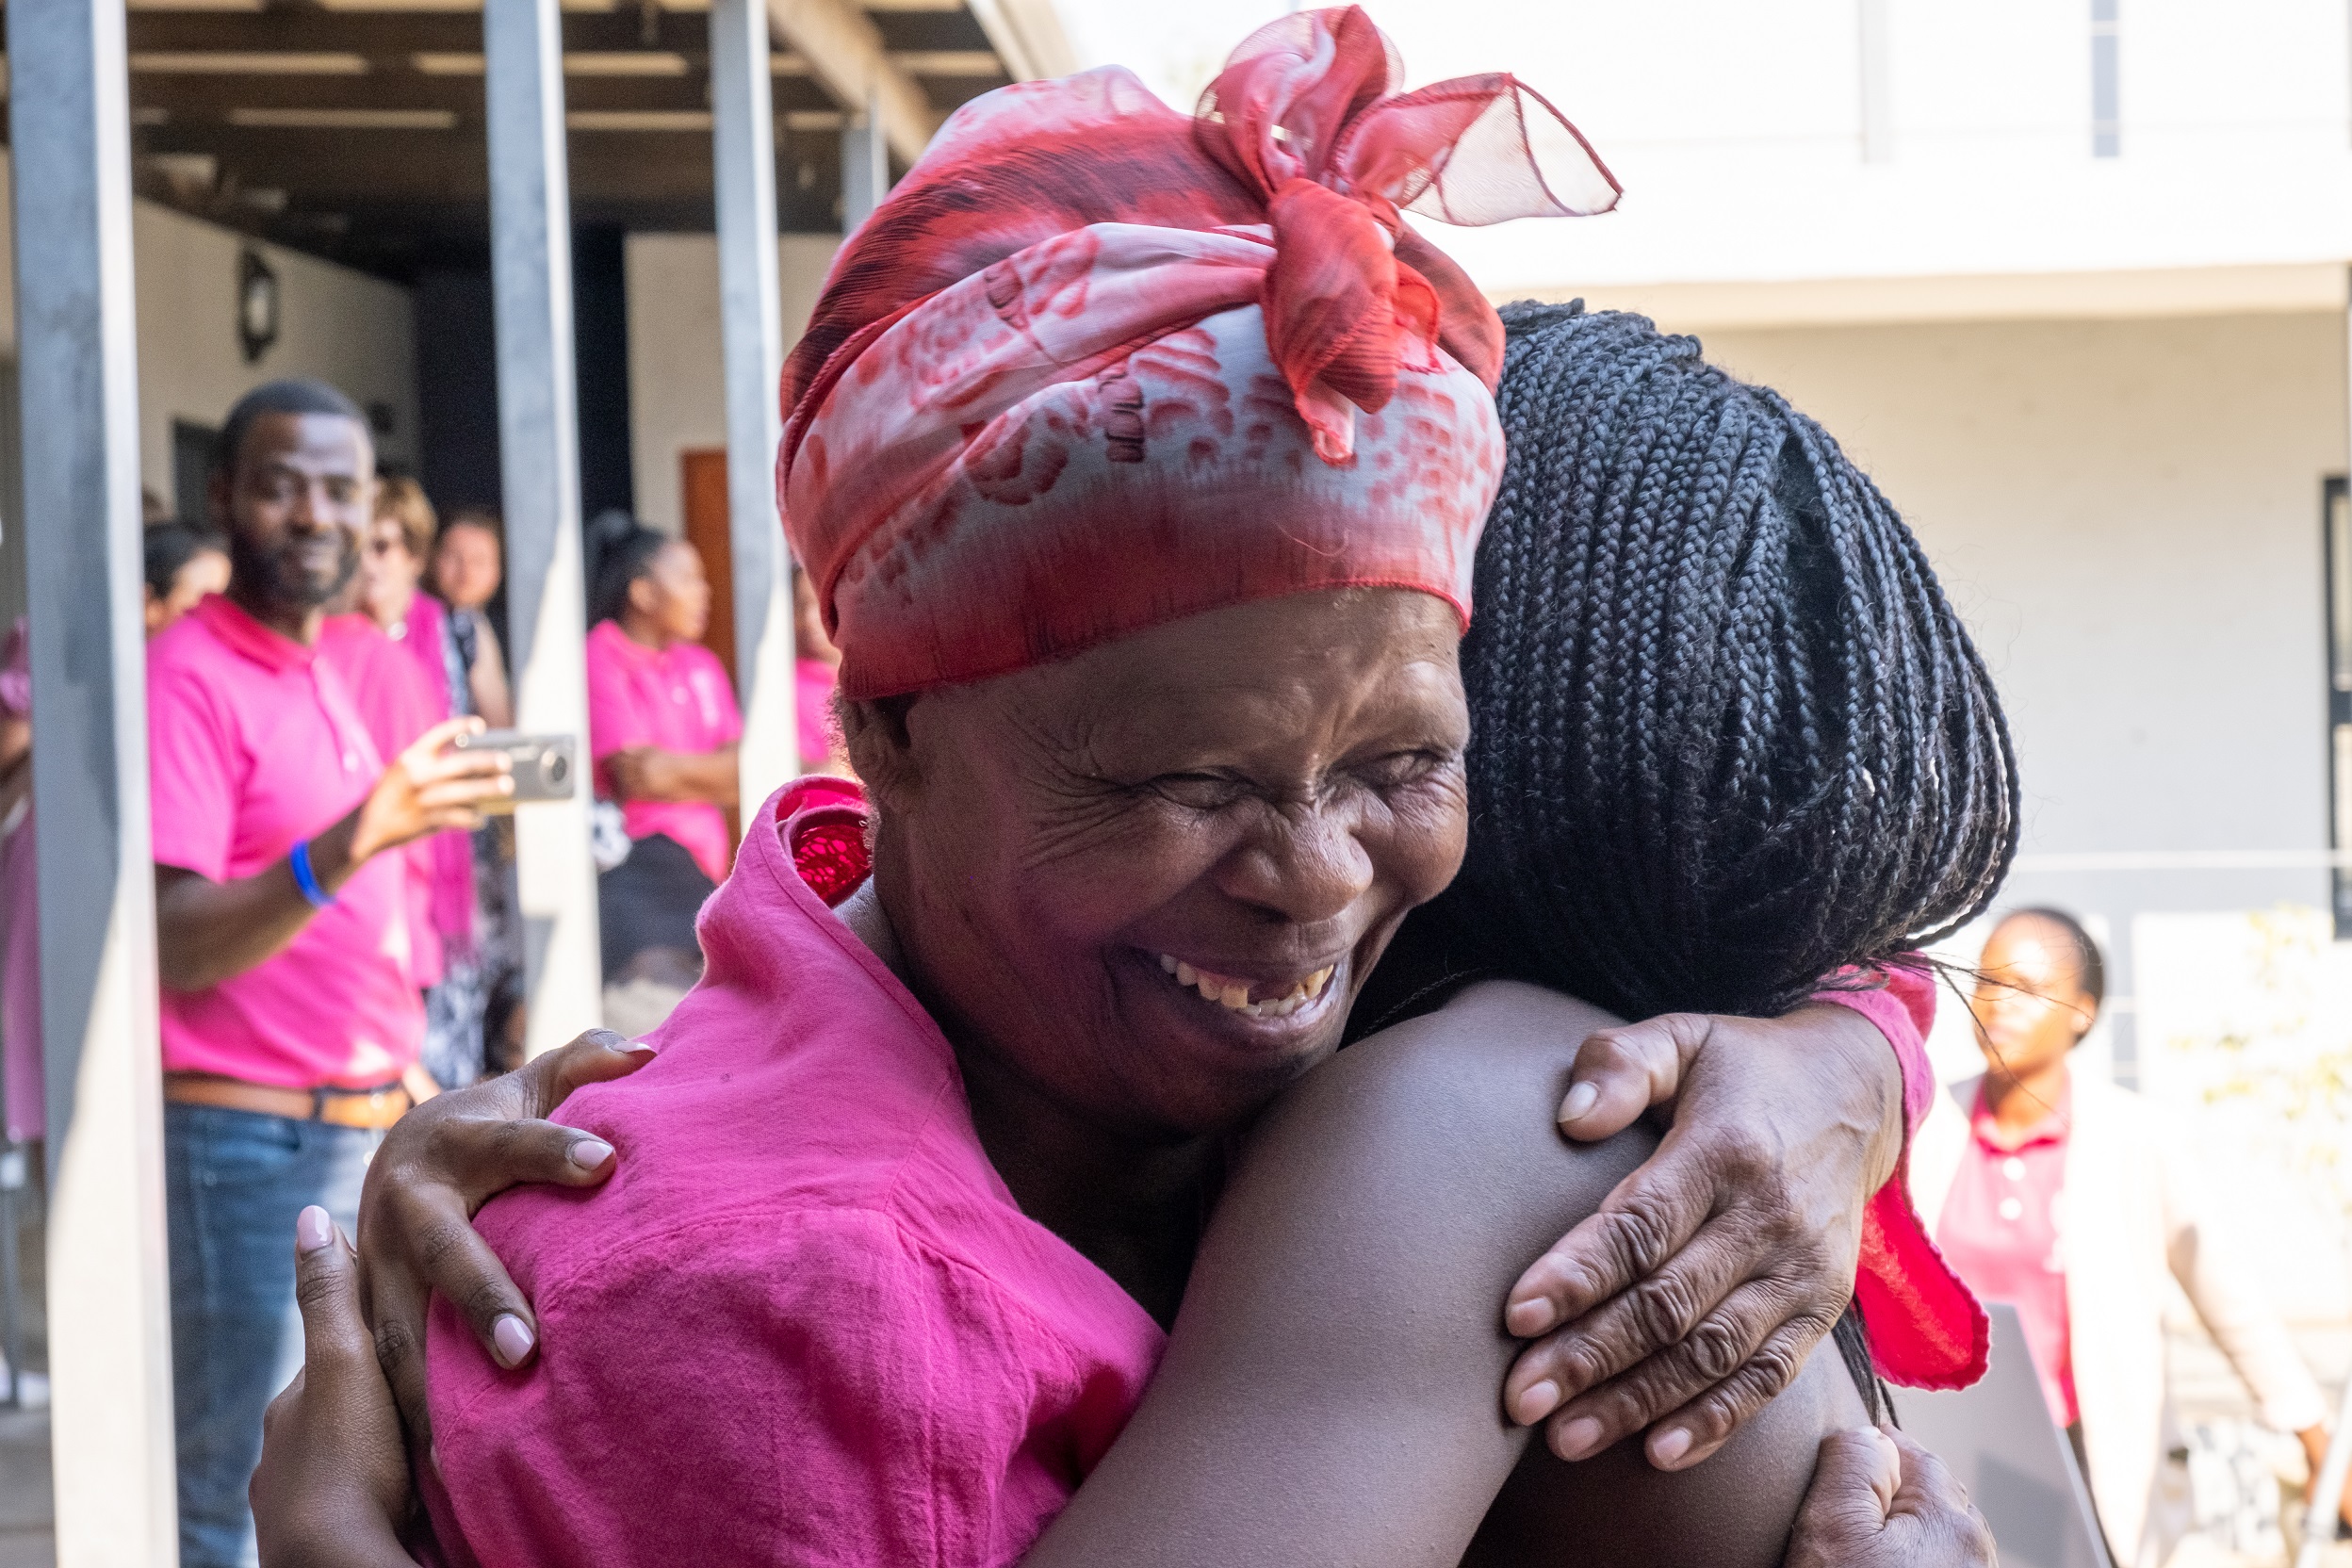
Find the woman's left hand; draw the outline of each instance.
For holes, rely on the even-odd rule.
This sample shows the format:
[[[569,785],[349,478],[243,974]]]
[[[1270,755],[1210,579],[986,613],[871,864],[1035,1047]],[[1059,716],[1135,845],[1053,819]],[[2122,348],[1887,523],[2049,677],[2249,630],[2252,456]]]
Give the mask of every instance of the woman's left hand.
[[[1524,1425],[1548,1419],[1549,1445],[1563,1460],[1585,1458],[1646,1427],[1650,1462],[1673,1470],[1705,1460],[1788,1383],[1842,1314],[1853,1291],[1865,1205],[1897,1166],[1904,1130],[1901,1069],[1882,1034],[1853,1009],[1810,1004],[1776,1021],[1675,1014],[1600,1032],[1584,1042],[1560,1118],[1568,1136],[1590,1141],[1619,1133],[1653,1106],[1674,1101],[1674,1121],[1656,1154],[1520,1279],[1507,1299],[1506,1328],[1532,1339],[1506,1380],[1505,1407]]]
[[[296,1292],[306,1339],[303,1369],[267,1409],[262,1455],[249,1488],[264,1568],[414,1568],[397,1532],[414,1508],[400,1423],[359,1305],[355,1257],[323,1209],[306,1208],[296,1221]]]

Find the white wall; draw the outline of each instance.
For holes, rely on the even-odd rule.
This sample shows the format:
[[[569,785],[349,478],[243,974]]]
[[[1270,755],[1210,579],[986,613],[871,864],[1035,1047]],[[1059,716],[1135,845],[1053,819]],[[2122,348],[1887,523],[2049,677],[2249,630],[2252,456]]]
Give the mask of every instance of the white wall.
[[[143,484],[172,503],[172,422],[175,417],[216,428],[234,400],[249,388],[277,377],[312,376],[338,385],[363,405],[382,401],[394,410],[395,430],[380,443],[385,456],[413,463],[417,421],[414,310],[409,289],[366,274],[244,237],[141,199],[134,203],[134,252]],[[248,247],[261,253],[280,278],[282,333],[257,364],[246,364],[237,334],[238,256]],[[8,154],[0,148],[0,356],[15,357],[12,209]]]
[[[634,487],[638,514],[648,525],[675,533],[683,530],[679,453],[690,449],[725,447],[726,433],[717,249],[714,236],[687,234],[630,234],[625,241]],[[840,242],[836,236],[790,234],[779,237],[779,286],[786,352],[796,342],[813,308],[825,272]]]
[[[1738,372],[1778,387],[1833,432],[1903,509],[1944,575],[2002,686],[2024,772],[2028,853],[2168,849],[2321,848],[2325,846],[2320,500],[2322,478],[2346,468],[2345,332],[2342,315],[2255,316],[2133,321],[1987,323],[1707,333],[1709,356]]]
[[[1506,296],[1628,284],[2238,267],[2352,259],[2352,46],[2344,0],[2126,0],[2118,28],[2121,156],[2092,157],[2091,8],[2081,0],[1372,0],[1371,13],[1400,47],[1411,83],[1507,68],[1543,92],[1587,134],[1627,188],[1620,210],[1604,218],[1431,231],[1490,289]],[[1253,25],[1282,13],[1284,0],[1199,0],[1183,8],[1136,6],[1133,0],[1060,0],[1072,41],[1089,64],[1115,61],[1137,68],[1169,101],[1188,107],[1224,53]],[[1884,6],[1890,158],[1863,161],[1863,5]]]
[[[301,253],[264,244],[143,200],[135,204],[134,219],[142,477],[146,485],[172,503],[172,423],[174,417],[215,428],[239,395],[263,382],[288,376],[312,376],[337,385],[364,406],[380,402],[393,410],[393,431],[378,439],[384,457],[413,463],[417,424],[414,310],[408,288]],[[259,252],[280,279],[281,328],[278,339],[256,363],[246,363],[236,327],[239,256],[248,247]]]

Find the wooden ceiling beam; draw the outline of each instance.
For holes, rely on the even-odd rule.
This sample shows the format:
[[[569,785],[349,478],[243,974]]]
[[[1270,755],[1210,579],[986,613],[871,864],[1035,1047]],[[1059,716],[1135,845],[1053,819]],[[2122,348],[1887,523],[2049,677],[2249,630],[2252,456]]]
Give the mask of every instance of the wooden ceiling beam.
[[[873,19],[849,0],[765,0],[771,27],[776,44],[800,56],[841,108],[853,114],[874,112],[892,154],[908,164],[918,158],[942,117],[919,86],[890,60],[884,39]]]
[[[283,188],[297,203],[351,207],[403,204],[480,207],[487,200],[487,149],[480,128],[434,132],[331,133],[208,123],[155,126],[142,133],[141,155],[202,154],[216,158],[220,180],[247,188]],[[709,132],[574,132],[567,140],[574,204],[708,199],[712,178]],[[803,162],[818,173],[808,188],[838,186],[838,140],[830,132],[788,132],[778,155],[780,193],[801,188],[795,174]]]
[[[381,109],[421,108],[449,109],[479,123],[484,111],[483,78],[382,73],[357,78],[299,77],[245,78],[173,77],[141,79],[133,84],[134,107],[162,109],[173,119],[216,120],[234,107],[277,107]],[[698,76],[680,77],[593,77],[566,81],[566,108],[593,110],[706,109],[709,106],[707,83]]]
[[[127,18],[129,47],[134,53],[229,52],[356,53],[374,59],[398,60],[416,53],[481,53],[483,47],[481,15],[462,12],[371,13],[275,9],[262,14],[132,11]],[[684,54],[699,62],[708,60],[708,28],[704,15],[659,11],[652,38],[648,38],[633,7],[627,14],[566,13],[563,19],[566,52],[615,52],[651,49]]]

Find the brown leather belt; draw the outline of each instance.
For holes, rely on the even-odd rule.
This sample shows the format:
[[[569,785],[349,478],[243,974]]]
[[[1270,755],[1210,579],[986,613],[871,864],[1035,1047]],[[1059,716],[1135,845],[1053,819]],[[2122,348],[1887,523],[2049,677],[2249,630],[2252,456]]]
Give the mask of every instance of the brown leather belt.
[[[231,1109],[362,1130],[388,1129],[412,1106],[412,1097],[400,1080],[361,1089],[324,1087],[307,1090],[259,1085],[206,1073],[165,1072],[164,1098],[174,1102]]]

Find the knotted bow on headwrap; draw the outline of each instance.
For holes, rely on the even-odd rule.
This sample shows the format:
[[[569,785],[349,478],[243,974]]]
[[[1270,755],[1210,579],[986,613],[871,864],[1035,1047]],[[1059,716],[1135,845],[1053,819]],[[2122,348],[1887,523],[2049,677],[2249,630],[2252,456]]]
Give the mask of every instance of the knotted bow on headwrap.
[[[1462,272],[1403,223],[1400,209],[1461,223],[1607,210],[1618,188],[1571,125],[1510,75],[1472,76],[1391,96],[1399,63],[1363,11],[1352,8],[1296,14],[1261,30],[1236,51],[1191,120],[1171,112],[1119,68],[1000,90],[964,106],[837,259],[808,330],[787,368],[778,482],[788,527],[843,655],[842,690],[863,698],[1005,673],[1184,615],[1282,593],[1360,585],[1411,587],[1445,596],[1467,619],[1471,555],[1500,469],[1501,442],[1490,398],[1502,360],[1500,322]]]

